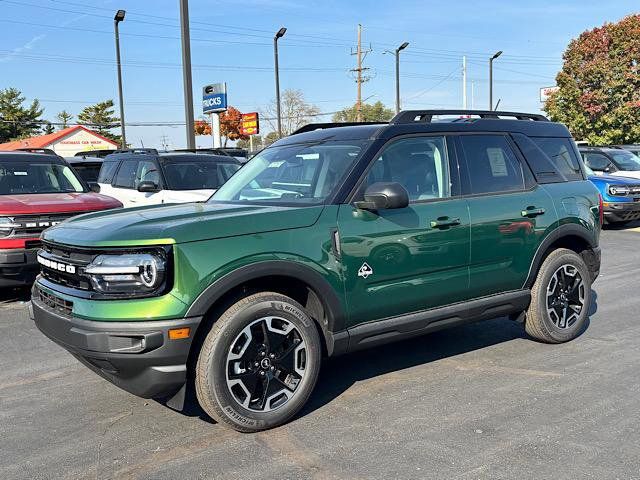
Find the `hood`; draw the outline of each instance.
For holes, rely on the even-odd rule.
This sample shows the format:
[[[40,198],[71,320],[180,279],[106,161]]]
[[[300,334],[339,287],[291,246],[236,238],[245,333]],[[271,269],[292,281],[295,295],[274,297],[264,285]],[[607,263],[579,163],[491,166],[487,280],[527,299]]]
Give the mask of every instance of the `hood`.
[[[0,215],[25,215],[34,214],[87,212],[112,208],[121,207],[122,205],[119,201],[107,196],[91,192],[85,193],[61,193],[6,195],[0,195]]]
[[[636,178],[631,178],[626,176],[606,174],[600,175],[592,175],[587,178],[594,183],[600,183],[598,182],[620,185],[640,185],[640,179]]]
[[[610,174],[607,176],[611,176],[615,178],[625,177],[630,178],[640,179],[640,171],[618,171]]]
[[[199,202],[203,202],[209,199],[215,191],[214,189],[201,189],[199,190],[168,190],[164,191],[164,199],[165,203],[176,203]]]
[[[46,230],[42,236],[45,240],[63,244],[83,246],[126,246],[179,243],[234,236],[255,234],[273,231],[306,227],[315,223],[323,210],[323,206],[309,207],[291,207],[226,204],[186,203],[171,205],[159,205],[102,212],[78,216]]]

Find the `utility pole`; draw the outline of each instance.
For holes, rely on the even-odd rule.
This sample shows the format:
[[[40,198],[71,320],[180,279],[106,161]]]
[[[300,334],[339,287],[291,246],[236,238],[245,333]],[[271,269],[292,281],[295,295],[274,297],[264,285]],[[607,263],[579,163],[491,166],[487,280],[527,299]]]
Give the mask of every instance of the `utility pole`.
[[[368,70],[368,67],[362,67],[362,62],[368,53],[371,52],[371,48],[364,51],[362,50],[361,39],[361,34],[362,28],[361,24],[358,24],[357,41],[357,47],[356,52],[351,54],[357,56],[357,67],[351,71],[356,72],[357,93],[356,110],[356,122],[363,122],[362,111],[362,84],[370,79],[362,75],[363,71]]]
[[[182,54],[185,113],[187,149],[195,149],[194,113],[191,62],[188,0],[180,0],[180,16],[181,32]]]
[[[467,75],[466,60],[466,56],[463,56],[462,61],[462,67],[463,89],[463,109],[467,110]]]
[[[472,110],[475,109],[475,84],[472,80],[471,82],[471,108]]]

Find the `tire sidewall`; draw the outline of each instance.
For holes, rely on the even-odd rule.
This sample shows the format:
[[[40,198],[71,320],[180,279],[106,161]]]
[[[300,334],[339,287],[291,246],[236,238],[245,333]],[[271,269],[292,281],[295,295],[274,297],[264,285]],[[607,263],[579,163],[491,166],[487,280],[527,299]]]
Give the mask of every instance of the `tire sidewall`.
[[[285,422],[298,412],[307,401],[316,383],[322,353],[318,334],[312,319],[296,304],[279,299],[275,294],[271,299],[263,298],[247,305],[231,315],[219,331],[212,345],[212,353],[206,366],[207,374],[211,376],[209,393],[218,405],[222,413],[230,422],[242,428],[256,431],[274,427]],[[237,402],[229,390],[226,381],[227,356],[233,342],[246,326],[258,319],[267,316],[281,317],[289,321],[295,326],[305,342],[307,351],[307,370],[293,397],[282,406],[270,412],[257,412],[245,408]]]
[[[566,342],[576,337],[583,331],[588,318],[592,300],[591,279],[590,273],[585,263],[579,255],[570,251],[564,251],[559,254],[548,258],[540,272],[534,288],[538,289],[536,306],[543,321],[543,327],[554,341],[561,342]],[[569,329],[562,329],[557,327],[551,320],[547,311],[547,289],[552,277],[559,268],[565,265],[571,265],[577,269],[585,286],[585,295],[583,308],[576,322]]]

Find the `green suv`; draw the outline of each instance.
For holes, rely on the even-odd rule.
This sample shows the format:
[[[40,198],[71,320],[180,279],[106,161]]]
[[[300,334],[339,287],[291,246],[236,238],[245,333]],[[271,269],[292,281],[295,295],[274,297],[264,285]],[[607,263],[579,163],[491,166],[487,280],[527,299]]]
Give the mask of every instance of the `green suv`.
[[[89,368],[120,387],[141,397],[162,399],[169,407],[181,410],[192,393],[209,416],[242,432],[272,428],[292,418],[311,396],[323,358],[422,334],[446,327],[507,315],[521,323],[532,338],[551,343],[570,341],[585,329],[593,297],[591,286],[599,272],[602,208],[597,189],[587,180],[569,130],[538,115],[504,112],[462,111],[404,111],[387,124],[309,125],[260,152],[206,202],[144,207],[79,216],[45,231],[38,259],[42,270],[32,290],[31,314],[38,328]]]

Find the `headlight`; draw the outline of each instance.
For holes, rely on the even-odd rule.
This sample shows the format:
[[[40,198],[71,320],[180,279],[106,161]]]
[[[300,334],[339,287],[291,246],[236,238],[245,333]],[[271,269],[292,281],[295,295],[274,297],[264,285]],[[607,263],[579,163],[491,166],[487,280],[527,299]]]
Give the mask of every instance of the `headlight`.
[[[165,283],[166,264],[165,259],[157,255],[149,253],[141,253],[139,254],[122,254],[118,255],[106,254],[98,255],[84,270],[85,274],[89,276],[94,289],[99,292],[109,294],[116,294],[143,295],[153,293]]]
[[[609,189],[609,193],[612,195],[627,195],[630,193],[630,189],[628,187],[624,186],[610,186]]]
[[[16,224],[12,218],[6,217],[0,217],[0,237],[4,237],[10,235],[14,229],[20,227],[20,224]]]

